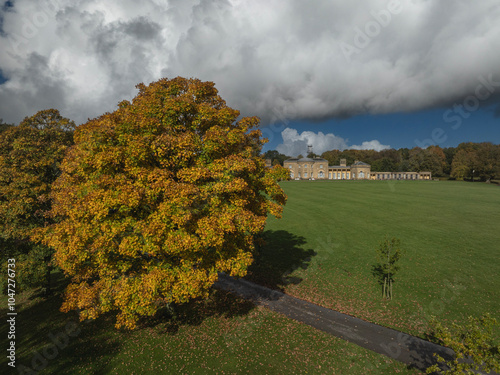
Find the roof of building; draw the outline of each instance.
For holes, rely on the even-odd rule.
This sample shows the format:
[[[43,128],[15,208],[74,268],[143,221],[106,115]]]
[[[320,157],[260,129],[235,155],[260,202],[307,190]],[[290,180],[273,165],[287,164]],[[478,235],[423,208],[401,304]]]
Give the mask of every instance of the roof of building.
[[[370,166],[370,165],[364,162],[360,161],[356,161],[353,165],[366,166]]]
[[[339,168],[350,169],[350,166],[329,166],[329,168]]]
[[[307,162],[327,162],[327,160],[322,158],[309,158],[305,157],[300,159],[296,158],[291,158],[284,161],[286,162],[294,161]]]

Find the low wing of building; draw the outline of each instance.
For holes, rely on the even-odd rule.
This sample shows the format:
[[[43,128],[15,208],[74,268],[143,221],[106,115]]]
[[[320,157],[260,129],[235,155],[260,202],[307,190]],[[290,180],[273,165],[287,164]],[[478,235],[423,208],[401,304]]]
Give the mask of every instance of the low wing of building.
[[[371,172],[371,166],[361,161],[355,161],[353,165],[347,166],[346,159],[340,159],[340,165],[329,166],[327,160],[322,158],[292,158],[284,161],[284,167],[290,171],[290,178],[293,180],[314,180],[318,179],[341,180],[431,180],[431,172]]]

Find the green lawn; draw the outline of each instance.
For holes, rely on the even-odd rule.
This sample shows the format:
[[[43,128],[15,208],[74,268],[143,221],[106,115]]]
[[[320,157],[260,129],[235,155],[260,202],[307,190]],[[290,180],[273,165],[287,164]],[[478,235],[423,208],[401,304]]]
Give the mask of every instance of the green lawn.
[[[478,316],[487,311],[500,319],[500,270],[498,236],[500,225],[500,187],[477,183],[447,182],[319,181],[292,181],[281,183],[289,197],[282,220],[270,218],[265,231],[266,245],[260,250],[260,254],[248,277],[263,284],[282,289],[295,296],[375,322],[423,336],[427,329],[427,318],[432,314],[445,321],[463,321],[467,315]],[[78,323],[75,313],[62,314],[59,310],[64,282],[59,275],[54,286],[57,294],[44,300],[34,290],[17,296],[18,310],[16,332],[17,364],[43,366],[42,374],[355,374],[414,374],[418,372],[391,360],[219,291],[214,291],[209,300],[193,302],[180,308],[176,322],[163,317],[147,322],[138,330],[131,332],[115,331],[112,316],[89,323]],[[385,235],[400,237],[406,253],[401,262],[402,267],[394,286],[394,300],[387,302],[382,301],[380,288],[371,274],[371,267],[375,260],[375,250]],[[54,352],[49,334],[60,337],[68,323],[74,324],[75,336],[67,338],[66,346]],[[7,359],[4,355],[0,361],[0,373],[7,373]],[[0,337],[7,338],[7,324],[1,324]],[[2,298],[2,316],[6,317],[5,298]],[[43,362],[40,355],[52,358]]]
[[[422,336],[428,328],[427,322],[431,315],[447,321],[464,321],[467,315],[479,316],[487,311],[500,320],[500,188],[495,185],[446,181],[289,181],[281,183],[289,198],[281,220],[270,218],[266,227],[267,246],[262,249],[258,265],[249,277],[268,285],[283,289],[289,294],[378,323]],[[376,261],[375,250],[386,235],[399,238],[405,251],[394,287],[394,299],[386,303],[381,298],[381,290],[371,273],[371,267]]]
[[[160,318],[146,322],[138,329],[132,332],[117,331],[113,328],[114,318],[106,317],[94,322],[78,322],[75,312],[66,314],[58,312],[61,302],[59,293],[48,299],[43,299],[35,293],[24,293],[18,296],[19,311],[16,329],[17,365],[36,370],[41,374],[93,374],[145,375],[152,374],[374,374],[418,374],[417,370],[408,370],[404,365],[309,327],[220,291],[214,291],[207,301],[194,302],[179,309],[177,321]],[[16,374],[24,372],[10,371],[6,357],[2,356],[0,363],[0,374]],[[57,339],[62,348],[54,350],[51,337]],[[7,336],[6,325],[2,323],[0,331],[2,338]],[[72,336],[62,336],[69,325]],[[5,317],[6,310],[2,309],[1,314]]]

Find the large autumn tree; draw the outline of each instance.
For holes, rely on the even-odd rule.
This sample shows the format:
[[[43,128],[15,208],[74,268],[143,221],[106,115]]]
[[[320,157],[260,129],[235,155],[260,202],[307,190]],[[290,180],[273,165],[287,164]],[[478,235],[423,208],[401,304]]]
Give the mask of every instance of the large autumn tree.
[[[34,230],[45,227],[51,223],[48,213],[51,208],[51,200],[49,196],[51,185],[60,174],[59,166],[66,150],[72,143],[75,124],[70,120],[61,116],[56,109],[41,110],[31,117],[27,117],[17,126],[6,126],[0,133],[0,243],[1,249],[0,256],[2,263],[13,256],[16,260],[16,275],[17,289],[41,285],[49,286],[52,251],[47,247],[33,242],[30,238]],[[6,273],[2,273],[0,278],[5,277]]]
[[[117,327],[134,328],[140,316],[152,316],[162,307],[206,295],[221,271],[234,276],[243,276],[252,261],[254,249],[254,235],[262,231],[269,213],[279,217],[287,198],[276,180],[287,177],[288,172],[280,165],[268,170],[259,154],[263,143],[256,116],[238,119],[239,112],[227,106],[211,82],[178,77],[173,79],[162,79],[147,86],[138,84],[139,93],[131,102],[123,101],[115,112],[105,114],[78,127],[75,133],[75,146],[70,149],[62,165],[62,174],[53,187],[54,204],[52,214],[60,219],[44,233],[44,242],[56,250],[55,257],[57,263],[72,280],[66,291],[62,311],[79,310],[81,319],[95,318],[109,311],[117,312]]]

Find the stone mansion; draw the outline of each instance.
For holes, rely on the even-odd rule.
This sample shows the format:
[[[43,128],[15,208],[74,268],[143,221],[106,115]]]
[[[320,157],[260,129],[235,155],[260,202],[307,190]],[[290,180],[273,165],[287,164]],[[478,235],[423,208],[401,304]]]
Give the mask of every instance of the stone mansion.
[[[290,178],[296,180],[314,180],[318,179],[341,180],[431,180],[431,172],[371,172],[371,165],[360,161],[356,161],[350,166],[346,166],[346,159],[341,159],[339,166],[329,166],[327,160],[320,158],[292,158],[284,161],[284,167],[290,171]]]

